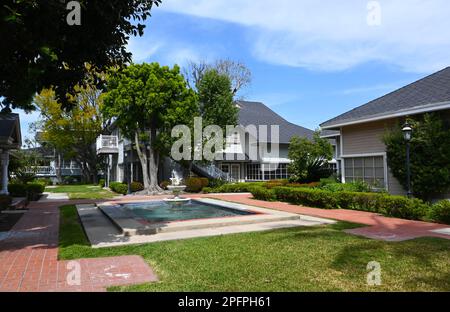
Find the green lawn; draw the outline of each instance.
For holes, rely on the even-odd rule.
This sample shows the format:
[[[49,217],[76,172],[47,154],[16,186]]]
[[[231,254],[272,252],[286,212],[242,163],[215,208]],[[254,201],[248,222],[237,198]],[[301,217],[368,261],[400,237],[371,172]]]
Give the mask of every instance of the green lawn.
[[[343,233],[343,229],[359,226],[341,222],[335,225],[316,227],[308,227],[183,240],[122,247],[95,249],[90,247],[78,220],[74,206],[63,206],[61,210],[60,244],[59,255],[61,259],[68,259],[135,254],[140,255],[155,269],[161,280],[160,282],[126,287],[116,287],[111,290],[120,291],[450,291],[450,241],[436,238],[425,238],[397,243],[382,242],[363,238]],[[366,286],[366,267],[369,261],[377,261],[381,264],[382,274],[382,286]]]
[[[55,188],[51,188],[47,187],[44,191],[55,193],[67,193],[70,199],[104,199],[113,198],[114,196],[118,196],[118,194],[112,192],[104,189],[97,185],[62,185]]]

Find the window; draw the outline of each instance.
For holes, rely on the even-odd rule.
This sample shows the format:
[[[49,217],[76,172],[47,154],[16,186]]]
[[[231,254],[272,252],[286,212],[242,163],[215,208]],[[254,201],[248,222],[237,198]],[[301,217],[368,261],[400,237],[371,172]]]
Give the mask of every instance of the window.
[[[263,180],[263,173],[261,170],[261,165],[259,164],[247,164],[247,180]]]
[[[289,178],[288,168],[288,164],[247,164],[247,180],[266,180],[285,179]]]
[[[349,158],[345,158],[345,182],[363,181],[369,184],[377,187],[384,188],[385,186],[385,181],[384,174],[385,170],[384,165],[384,160],[383,156],[377,156],[373,157],[367,157]]]

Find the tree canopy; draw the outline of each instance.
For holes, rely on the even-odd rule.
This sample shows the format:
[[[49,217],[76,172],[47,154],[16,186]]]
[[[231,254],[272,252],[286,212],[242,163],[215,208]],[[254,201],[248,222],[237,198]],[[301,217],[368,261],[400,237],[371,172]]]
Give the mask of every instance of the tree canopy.
[[[110,0],[106,1],[92,0],[80,0],[80,25],[68,25],[67,16],[70,12],[66,7],[66,1],[54,0],[39,1],[35,0],[24,1],[6,0],[0,5],[0,37],[3,43],[0,52],[0,96],[3,100],[0,106],[7,110],[13,108],[34,109],[31,103],[34,95],[43,89],[53,86],[58,100],[67,108],[73,105],[66,97],[66,93],[73,93],[73,87],[84,79],[86,62],[102,70],[109,66],[131,62],[131,53],[126,51],[125,47],[131,35],[142,35],[145,26],[141,23],[148,18],[153,5],[158,5],[162,0]],[[98,87],[102,81],[97,81]]]
[[[239,109],[234,105],[233,98],[233,94],[231,88],[231,82],[227,75],[221,74],[216,69],[209,69],[202,75],[202,79],[198,83],[197,90],[200,114],[203,119],[203,126],[212,125],[218,125],[224,130],[227,125],[237,125],[238,113]]]
[[[295,182],[314,182],[332,175],[332,170],[329,168],[328,163],[332,158],[333,152],[332,146],[327,139],[321,138],[319,132],[315,132],[312,140],[295,136],[291,139],[289,147],[288,156],[292,161],[289,165],[289,170],[291,174],[291,180]]]
[[[410,145],[411,182],[413,194],[418,197],[426,200],[438,195],[445,194],[450,190],[450,124],[440,113],[433,113],[417,118],[409,118],[408,121],[411,125],[413,129],[413,133]],[[386,146],[388,164],[394,176],[406,189],[406,142],[403,137],[402,125],[398,124],[396,127],[386,132],[383,139]]]
[[[198,116],[198,108],[195,92],[187,87],[186,81],[180,73],[180,69],[176,65],[172,68],[161,66],[157,63],[145,64],[133,64],[127,67],[115,70],[108,79],[108,92],[105,98],[103,113],[108,117],[114,118],[117,125],[125,135],[133,141],[141,163],[146,191],[159,191],[157,177],[159,157],[168,154],[172,145],[171,131],[174,126],[181,124],[192,125],[194,116]],[[149,150],[147,155],[147,146]]]
[[[43,132],[42,139],[48,144],[52,146],[67,159],[74,159],[79,165],[82,171],[85,182],[96,182],[97,178],[97,166],[98,160],[94,146],[96,139],[102,132],[105,122],[100,110],[102,105],[103,95],[92,83],[92,77],[97,76],[92,74],[85,78],[85,84],[75,85],[74,90],[76,95],[71,95],[75,104],[70,111],[62,109],[53,89],[44,89],[35,97],[34,101],[40,112],[40,119],[36,128]]]

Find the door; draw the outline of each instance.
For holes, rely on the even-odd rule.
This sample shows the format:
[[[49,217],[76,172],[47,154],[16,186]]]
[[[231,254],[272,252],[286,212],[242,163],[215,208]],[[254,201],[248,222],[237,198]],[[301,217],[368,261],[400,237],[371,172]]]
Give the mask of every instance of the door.
[[[231,178],[236,181],[239,181],[240,179],[240,164],[232,164],[231,167]]]

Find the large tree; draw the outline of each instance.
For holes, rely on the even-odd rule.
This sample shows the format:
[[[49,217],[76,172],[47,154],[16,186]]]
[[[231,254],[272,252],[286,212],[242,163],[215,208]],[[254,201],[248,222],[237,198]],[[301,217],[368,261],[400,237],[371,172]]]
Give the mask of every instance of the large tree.
[[[203,126],[205,127],[209,125],[217,125],[221,127],[225,134],[225,127],[228,125],[236,125],[238,121],[238,113],[239,109],[234,104],[231,82],[227,75],[221,74],[215,69],[208,69],[203,73],[202,78],[197,85],[197,91],[200,111],[200,115],[203,119]]]
[[[93,74],[86,77],[86,84],[81,84],[74,87],[75,93],[72,100],[75,104],[70,111],[62,109],[60,104],[53,89],[44,89],[35,97],[34,102],[38,108],[40,113],[40,119],[37,126],[43,133],[42,138],[46,143],[54,147],[58,153],[62,154],[65,159],[74,159],[80,167],[82,171],[84,181],[96,183],[97,181],[98,158],[94,147],[96,139],[102,132],[106,124],[100,110],[102,105],[103,95],[95,86],[92,81],[98,76]]]
[[[141,23],[149,17],[153,5],[159,5],[161,0],[110,0],[106,1],[94,0],[80,0],[80,25],[69,25],[70,14],[76,13],[77,7],[67,7],[67,1],[53,0],[40,1],[36,0],[19,1],[15,0],[4,0],[0,6],[0,37],[2,41],[0,52],[0,98],[3,97],[0,107],[7,111],[13,108],[34,109],[31,104],[33,96],[43,88],[54,87],[57,98],[67,108],[75,104],[65,97],[67,93],[73,93],[73,87],[82,81],[86,72],[84,65],[87,62],[101,69],[114,65],[131,61],[131,53],[127,52],[125,47],[131,35],[142,35],[145,26]]]
[[[450,189],[450,123],[445,115],[436,113],[432,114],[427,114],[422,117],[410,118],[407,121],[412,125],[413,131],[412,139],[410,143],[411,151],[410,150],[411,180],[413,194],[418,197],[427,200],[439,195],[447,193]],[[391,130],[387,130],[383,138],[386,145],[388,164],[394,176],[406,188],[406,143],[401,129],[403,125],[399,124]]]
[[[328,163],[332,158],[333,152],[332,146],[327,139],[321,138],[319,132],[315,132],[312,140],[302,137],[302,138],[295,136],[291,139],[288,152],[288,156],[292,161],[289,165],[289,170],[291,174],[291,180],[295,182],[314,182],[332,175],[332,170],[329,168]]]
[[[241,62],[228,59],[221,59],[211,63],[206,63],[205,61],[195,62],[189,62],[187,68],[184,70],[187,81],[191,87],[197,89],[205,74],[212,70],[216,70],[221,75],[227,76],[230,82],[230,89],[233,97],[237,96],[238,92],[242,91],[244,88],[249,86],[251,82],[251,72],[245,64]]]
[[[185,79],[180,73],[180,69],[176,65],[172,68],[161,66],[157,63],[145,64],[135,64],[113,71],[108,80],[108,92],[105,99],[103,111],[106,116],[113,118],[123,133],[133,141],[141,164],[145,190],[148,193],[160,192],[161,189],[158,184],[158,167],[161,156],[168,155],[172,144],[171,131],[174,126],[181,124],[193,124],[193,117],[198,116],[198,109],[195,92],[188,88]]]

